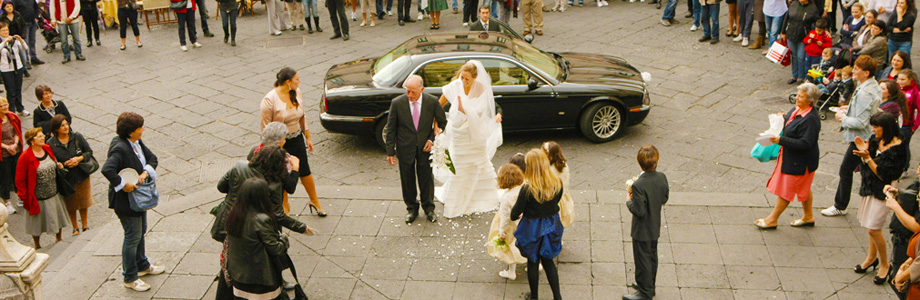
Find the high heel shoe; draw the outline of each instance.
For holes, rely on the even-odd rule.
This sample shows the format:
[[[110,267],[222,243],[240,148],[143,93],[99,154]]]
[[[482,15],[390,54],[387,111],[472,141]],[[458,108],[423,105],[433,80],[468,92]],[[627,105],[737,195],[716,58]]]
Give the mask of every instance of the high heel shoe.
[[[870,267],[874,269],[873,270],[877,268],[879,262],[877,258],[873,263],[868,266],[864,268],[861,267],[861,264],[856,265],[854,268],[854,272],[857,273],[861,274],[866,273],[866,272]]]
[[[314,206],[313,204],[309,204],[310,210],[311,210],[311,214],[315,212],[319,217],[325,217],[328,215],[323,211],[321,211]]]
[[[875,276],[873,280],[873,281],[876,285],[880,285],[888,281],[888,278],[890,278],[893,268],[889,264],[889,271],[887,272],[885,277],[881,277]]]

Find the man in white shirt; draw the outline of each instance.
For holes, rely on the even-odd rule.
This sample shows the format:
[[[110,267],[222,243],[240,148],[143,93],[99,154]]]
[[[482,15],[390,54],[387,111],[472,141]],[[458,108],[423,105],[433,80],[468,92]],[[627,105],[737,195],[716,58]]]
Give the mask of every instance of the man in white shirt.
[[[81,22],[80,11],[80,2],[77,0],[48,0],[52,1],[49,6],[49,12],[51,19],[51,25],[57,27],[61,37],[63,57],[62,64],[70,61],[70,53],[71,47],[68,37],[73,38],[73,50],[77,60],[83,61],[85,58],[82,54],[81,44],[79,35],[79,31]]]
[[[491,10],[489,6],[480,6],[478,14],[479,18],[478,22],[475,22],[470,25],[470,31],[493,31],[497,32],[500,31],[500,25],[496,22],[491,22],[490,13]]]

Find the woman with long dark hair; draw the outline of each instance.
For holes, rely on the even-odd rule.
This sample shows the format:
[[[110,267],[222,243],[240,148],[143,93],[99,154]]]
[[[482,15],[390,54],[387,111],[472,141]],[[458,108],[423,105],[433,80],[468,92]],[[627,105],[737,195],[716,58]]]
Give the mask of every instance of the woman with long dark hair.
[[[266,94],[260,105],[261,115],[261,130],[270,122],[283,122],[289,128],[284,145],[284,150],[299,159],[299,170],[300,180],[309,195],[311,212],[315,211],[321,217],[327,216],[320,203],[317,196],[314,179],[309,167],[307,152],[313,153],[313,145],[303,107],[303,97],[299,88],[300,80],[299,74],[291,68],[285,67],[277,73],[273,89]],[[289,204],[285,203],[285,211],[289,212]]]
[[[226,249],[224,255],[226,270],[225,276],[229,276],[234,296],[245,299],[274,299],[280,296],[282,292],[282,281],[281,270],[275,265],[276,257],[285,255],[289,246],[288,238],[280,233],[281,228],[275,216],[271,211],[271,204],[264,200],[269,197],[270,191],[269,185],[265,180],[258,178],[249,178],[242,183],[239,190],[239,197],[230,210],[225,222],[227,231]]]
[[[912,69],[912,62],[909,54],[903,51],[897,50],[892,53],[889,57],[889,65],[885,68],[879,71],[876,75],[876,80],[880,81],[884,79],[890,79],[894,80],[897,79],[899,72],[904,69]]]

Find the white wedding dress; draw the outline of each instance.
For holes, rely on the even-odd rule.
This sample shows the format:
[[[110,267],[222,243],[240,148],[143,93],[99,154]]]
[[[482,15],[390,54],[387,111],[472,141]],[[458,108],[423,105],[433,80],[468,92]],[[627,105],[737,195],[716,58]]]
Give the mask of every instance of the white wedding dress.
[[[439,181],[444,182],[443,186],[435,188],[435,197],[444,204],[443,216],[451,218],[476,213],[492,211],[498,208],[500,199],[500,190],[497,184],[497,177],[491,159],[502,140],[500,124],[495,122],[494,100],[489,76],[479,62],[474,61],[479,69],[477,77],[468,95],[465,92],[461,80],[457,79],[442,88],[442,92],[451,104],[445,132],[452,161],[456,171],[455,176],[448,171],[446,176],[440,176]],[[459,95],[465,113],[459,111],[459,106],[456,102]]]

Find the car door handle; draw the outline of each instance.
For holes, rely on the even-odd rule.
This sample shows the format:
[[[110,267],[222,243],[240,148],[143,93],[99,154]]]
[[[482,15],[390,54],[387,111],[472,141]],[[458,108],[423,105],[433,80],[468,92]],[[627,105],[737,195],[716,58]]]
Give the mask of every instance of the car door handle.
[[[502,95],[493,95],[494,100],[495,99],[502,98]]]

